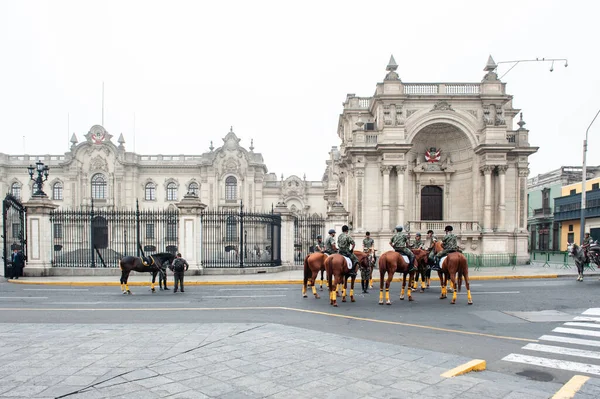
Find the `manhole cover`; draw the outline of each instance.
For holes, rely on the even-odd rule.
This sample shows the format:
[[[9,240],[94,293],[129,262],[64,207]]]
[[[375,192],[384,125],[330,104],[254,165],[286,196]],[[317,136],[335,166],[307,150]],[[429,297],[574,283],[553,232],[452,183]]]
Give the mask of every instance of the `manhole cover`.
[[[533,380],[543,382],[549,382],[553,380],[554,378],[550,373],[529,369],[528,369],[521,372],[515,373],[518,375],[523,376],[531,380]]]

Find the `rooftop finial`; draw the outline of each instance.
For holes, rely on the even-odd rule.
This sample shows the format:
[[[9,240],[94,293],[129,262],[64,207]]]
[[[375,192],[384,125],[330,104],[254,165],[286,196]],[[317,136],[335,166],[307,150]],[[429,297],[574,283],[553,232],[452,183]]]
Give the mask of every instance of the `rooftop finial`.
[[[75,146],[78,142],[78,140],[75,134],[76,133],[73,133],[71,138],[70,141],[73,146]]]
[[[120,133],[120,135],[118,139],[118,143],[122,145],[126,142],[125,141],[124,137],[122,133]]]
[[[497,68],[497,65],[491,55],[490,54],[488,60],[484,69],[484,71],[488,72],[493,71]]]
[[[211,152],[214,150],[213,142],[211,139],[209,148]]]
[[[398,67],[398,66],[392,54],[386,69],[388,72],[384,80],[399,80],[399,76],[396,71]]]
[[[253,139],[251,139],[251,144],[249,148],[251,152],[252,151],[254,150],[253,142]]]
[[[233,128],[231,125],[230,130],[230,132],[233,133]]]
[[[523,115],[521,111],[520,115],[520,119],[518,123],[519,127],[519,129],[524,129],[524,125],[527,123],[523,120]]]

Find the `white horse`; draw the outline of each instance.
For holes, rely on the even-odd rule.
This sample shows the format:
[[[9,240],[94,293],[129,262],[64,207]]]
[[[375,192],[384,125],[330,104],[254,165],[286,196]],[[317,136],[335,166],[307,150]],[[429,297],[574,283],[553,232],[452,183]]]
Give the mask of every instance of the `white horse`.
[[[577,281],[583,282],[583,274],[585,266],[587,260],[584,252],[582,248],[574,243],[568,243],[567,252],[570,254],[568,255],[573,257],[578,271],[578,276]]]

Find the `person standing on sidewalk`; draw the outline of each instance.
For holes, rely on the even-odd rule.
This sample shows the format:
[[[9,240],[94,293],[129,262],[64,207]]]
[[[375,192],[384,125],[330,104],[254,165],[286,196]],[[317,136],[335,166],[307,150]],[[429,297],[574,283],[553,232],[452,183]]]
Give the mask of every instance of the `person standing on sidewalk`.
[[[181,292],[184,293],[184,273],[188,270],[189,266],[188,262],[182,257],[181,253],[177,253],[176,257],[173,261],[170,267],[174,274],[174,288],[173,293],[177,293],[179,285],[181,286]]]
[[[159,282],[160,290],[170,290],[167,286],[167,269],[166,265],[161,265],[161,267],[159,271]],[[164,289],[163,287],[164,284]]]
[[[10,267],[11,272],[9,278],[17,279],[22,275],[25,264],[25,256],[21,251],[14,247],[11,257],[11,269]]]

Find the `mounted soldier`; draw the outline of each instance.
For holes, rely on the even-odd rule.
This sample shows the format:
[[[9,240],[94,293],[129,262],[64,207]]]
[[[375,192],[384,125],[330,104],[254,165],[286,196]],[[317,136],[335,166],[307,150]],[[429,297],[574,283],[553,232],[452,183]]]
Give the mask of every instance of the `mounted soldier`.
[[[356,269],[358,265],[358,258],[353,253],[355,245],[353,238],[348,234],[349,228],[346,224],[342,228],[342,233],[338,239],[339,250],[339,254],[345,257],[350,258],[352,264],[352,268],[347,274],[353,277],[357,276],[356,275]]]
[[[330,229],[328,232],[329,235],[325,242],[324,246],[324,250],[323,252],[328,255],[331,255],[338,252],[338,249],[335,242],[335,235],[336,233],[334,229]]]
[[[421,238],[421,234],[420,233],[416,233],[415,237],[415,241],[412,243],[411,248],[414,249],[422,249],[424,245],[424,243]]]
[[[442,241],[442,246],[444,249],[435,255],[435,263],[431,270],[441,270],[439,263],[440,259],[450,253],[455,252],[460,252],[457,241],[457,237],[452,233],[453,227],[449,225],[445,227],[445,235]]]
[[[322,236],[321,235],[317,235],[316,240],[313,245],[313,251],[311,252],[323,253],[325,249],[325,245],[322,240]]]
[[[394,250],[402,255],[406,255],[409,260],[409,272],[415,270],[414,259],[414,255],[411,250],[407,247],[408,241],[408,236],[403,231],[403,227],[399,225],[395,227],[396,233],[390,240],[390,244]]]

